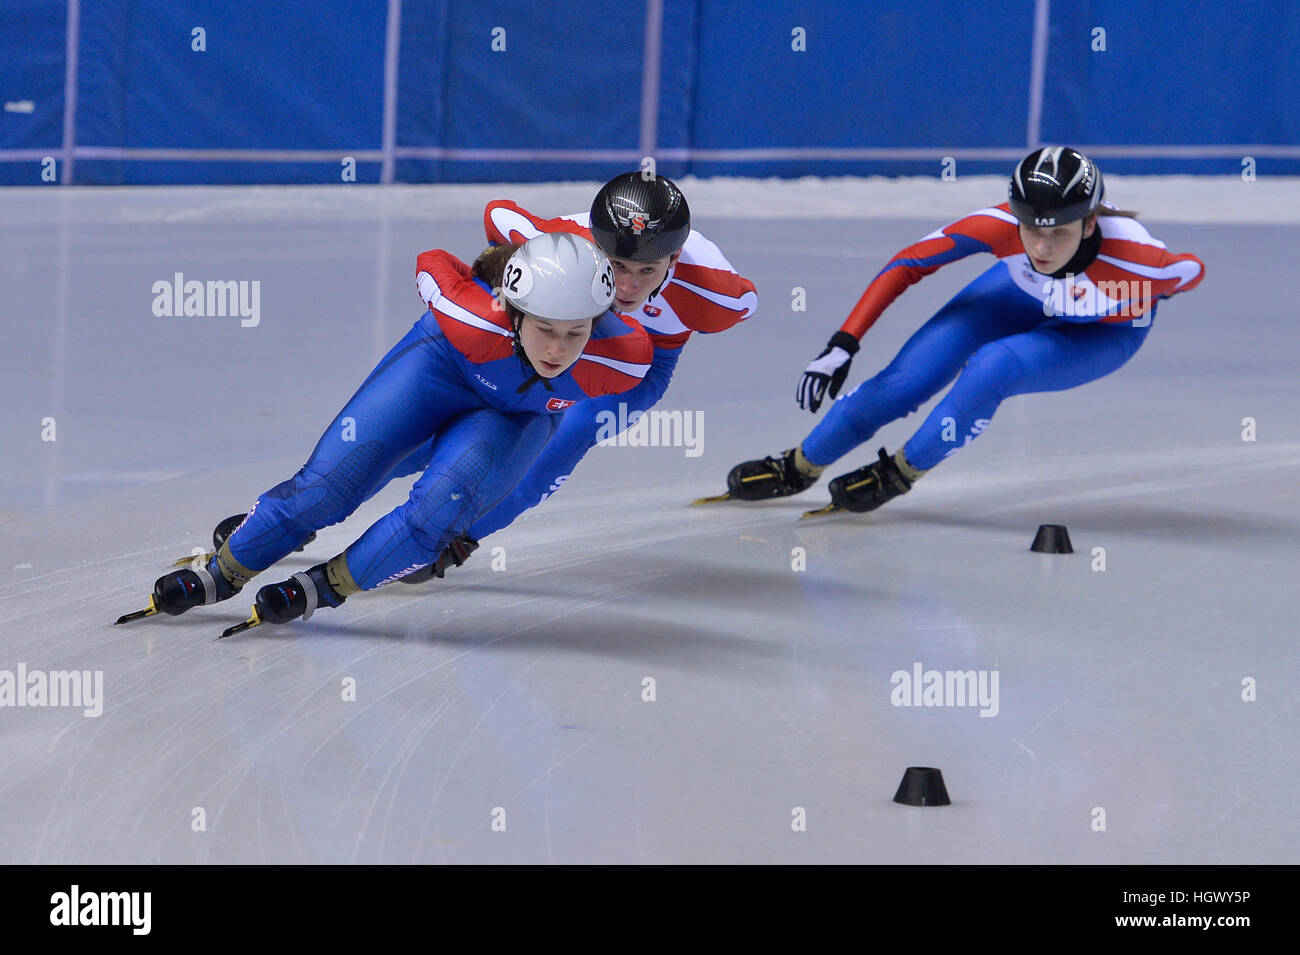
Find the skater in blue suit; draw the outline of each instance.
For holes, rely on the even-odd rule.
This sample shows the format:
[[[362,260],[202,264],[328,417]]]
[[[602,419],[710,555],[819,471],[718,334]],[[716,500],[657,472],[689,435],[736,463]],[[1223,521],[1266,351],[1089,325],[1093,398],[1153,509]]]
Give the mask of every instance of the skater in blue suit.
[[[260,589],[251,621],[237,629],[309,616],[319,606],[339,607],[349,595],[381,586],[432,563],[448,544],[512,489],[550,438],[565,410],[590,397],[627,391],[641,383],[653,355],[649,337],[638,323],[607,310],[615,295],[614,271],[605,255],[590,241],[571,235],[541,235],[521,246],[506,245],[487,250],[471,268],[443,250],[421,255],[417,283],[429,310],[369,375],[322,436],[308,461],[293,477],[266,491],[206,564],[168,574],[157,581],[149,610],[122,619],[160,611],[174,615],[234,596],[251,578],[299,547],[319,529],[343,520],[388,481],[404,472],[413,452],[421,448],[425,468],[405,503],[380,519],[344,552],[289,579]]]
[[[976,211],[900,251],[873,280],[848,318],[805,372],[796,394],[800,405],[816,412],[827,393],[834,399],[843,384],[862,335],[906,288],[952,261],[983,251],[997,256],[998,262],[954,297],[913,335],[886,368],[839,399],[802,443],[779,456],[744,462],[730,471],[726,499],[753,501],[793,495],[812,486],[825,468],[873,436],[880,427],[913,412],[951,382],[956,382],[903,447],[891,456],[881,447],[877,461],[830,481],[831,505],[812,514],[841,510],[868,512],[906,491],[928,471],[987,430],[1000,403],[1012,395],[1072,389],[1115,371],[1135,354],[1150,332],[1158,300],[1197,286],[1204,266],[1193,254],[1172,254],[1129,214],[1104,202],[1101,171],[1083,155],[1065,147],[1045,147],[1030,154],[1017,166],[1011,180],[1009,202]]]
[[[758,304],[754,283],[738,274],[715,244],[692,228],[687,200],[674,183],[665,177],[633,172],[614,177],[599,190],[588,212],[545,219],[508,200],[493,200],[485,208],[484,225],[490,243],[523,241],[540,233],[568,233],[592,239],[610,258],[616,277],[615,311],[634,317],[645,327],[654,346],[652,364],[643,381],[628,392],[590,400],[566,415],[556,434],[514,489],[462,536],[453,540],[438,560],[424,570],[403,578],[407,584],[442,576],[448,565],[460,565],[478,546],[479,539],[511,524],[518,516],[558,491],[607,429],[601,422],[632,422],[663,399],[683,348],[693,333],[715,334],[732,328],[753,315]],[[418,457],[405,465],[412,473],[421,467]]]

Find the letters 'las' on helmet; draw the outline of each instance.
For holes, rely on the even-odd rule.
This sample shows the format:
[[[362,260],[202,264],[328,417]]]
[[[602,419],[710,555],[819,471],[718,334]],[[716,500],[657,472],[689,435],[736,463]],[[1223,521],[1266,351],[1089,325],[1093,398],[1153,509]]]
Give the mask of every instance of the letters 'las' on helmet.
[[[1097,166],[1081,153],[1069,147],[1049,146],[1036,150],[1019,163],[1011,178],[1009,192],[1009,207],[1018,220],[1025,225],[1047,227],[1062,225],[1082,219],[1097,209],[1104,193],[1104,185],[1101,173]]]
[[[685,198],[673,181],[661,176],[633,172],[618,176],[604,185],[593,201],[590,216],[590,230],[597,245],[612,258],[639,261],[662,259],[681,249],[690,234],[690,210]]]
[[[581,321],[602,315],[612,303],[615,287],[613,268],[604,253],[586,238],[567,233],[543,233],[529,240],[512,254],[504,269],[501,293],[503,298],[522,312],[544,319],[559,321]]]

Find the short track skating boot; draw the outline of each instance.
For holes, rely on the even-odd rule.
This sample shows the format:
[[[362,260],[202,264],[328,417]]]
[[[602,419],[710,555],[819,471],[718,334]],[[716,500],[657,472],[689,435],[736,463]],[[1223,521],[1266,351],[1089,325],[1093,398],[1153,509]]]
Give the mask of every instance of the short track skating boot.
[[[249,620],[223,632],[222,638],[265,623],[285,624],[297,619],[309,620],[318,607],[339,607],[347,598],[338,592],[330,582],[326,564],[322,563],[294,575],[286,580],[264,586],[256,594],[252,615]]]
[[[247,518],[247,514],[238,514],[229,517],[221,521],[215,528],[212,535],[213,546],[214,552],[219,551],[225,541],[240,525]]]
[[[242,585],[234,585],[221,571],[217,559],[214,555],[205,564],[196,562],[192,567],[171,572],[157,579],[147,609],[121,616],[115,623],[119,624],[159,613],[177,616],[195,607],[227,600],[240,592]]]
[[[814,465],[805,458],[800,447],[786,450],[780,457],[771,457],[743,462],[732,469],[727,478],[728,490],[727,494],[712,498],[700,499],[697,503],[721,500],[757,501],[790,496],[806,490],[816,482],[824,468]]]
[[[871,464],[836,478],[829,483],[833,508],[859,513],[872,511],[892,499],[910,490],[913,482],[903,472],[894,458],[882,448],[878,451],[879,459]]]
[[[404,584],[422,584],[435,578],[442,579],[449,566],[462,566],[479,546],[479,542],[464,533],[449,543],[433,563],[397,579]]]

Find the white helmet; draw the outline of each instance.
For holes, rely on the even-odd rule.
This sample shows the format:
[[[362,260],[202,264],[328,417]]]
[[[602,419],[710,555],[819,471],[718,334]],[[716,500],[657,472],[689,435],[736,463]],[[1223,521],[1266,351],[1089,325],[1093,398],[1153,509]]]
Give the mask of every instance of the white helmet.
[[[529,240],[510,257],[504,271],[501,294],[504,299],[522,311],[540,318],[558,321],[581,321],[601,315],[612,303],[615,291],[613,270],[606,255],[593,243],[579,236],[568,233],[543,233]]]

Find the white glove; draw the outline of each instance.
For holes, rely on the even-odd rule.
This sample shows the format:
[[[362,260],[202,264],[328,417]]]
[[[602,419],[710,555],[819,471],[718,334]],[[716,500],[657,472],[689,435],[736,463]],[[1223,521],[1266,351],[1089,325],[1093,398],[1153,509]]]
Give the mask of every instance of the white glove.
[[[828,392],[832,399],[837,396],[847,376],[853,355],[858,350],[859,342],[846,332],[838,331],[832,338],[823,352],[808,365],[797,388],[796,397],[800,406],[816,413]]]

